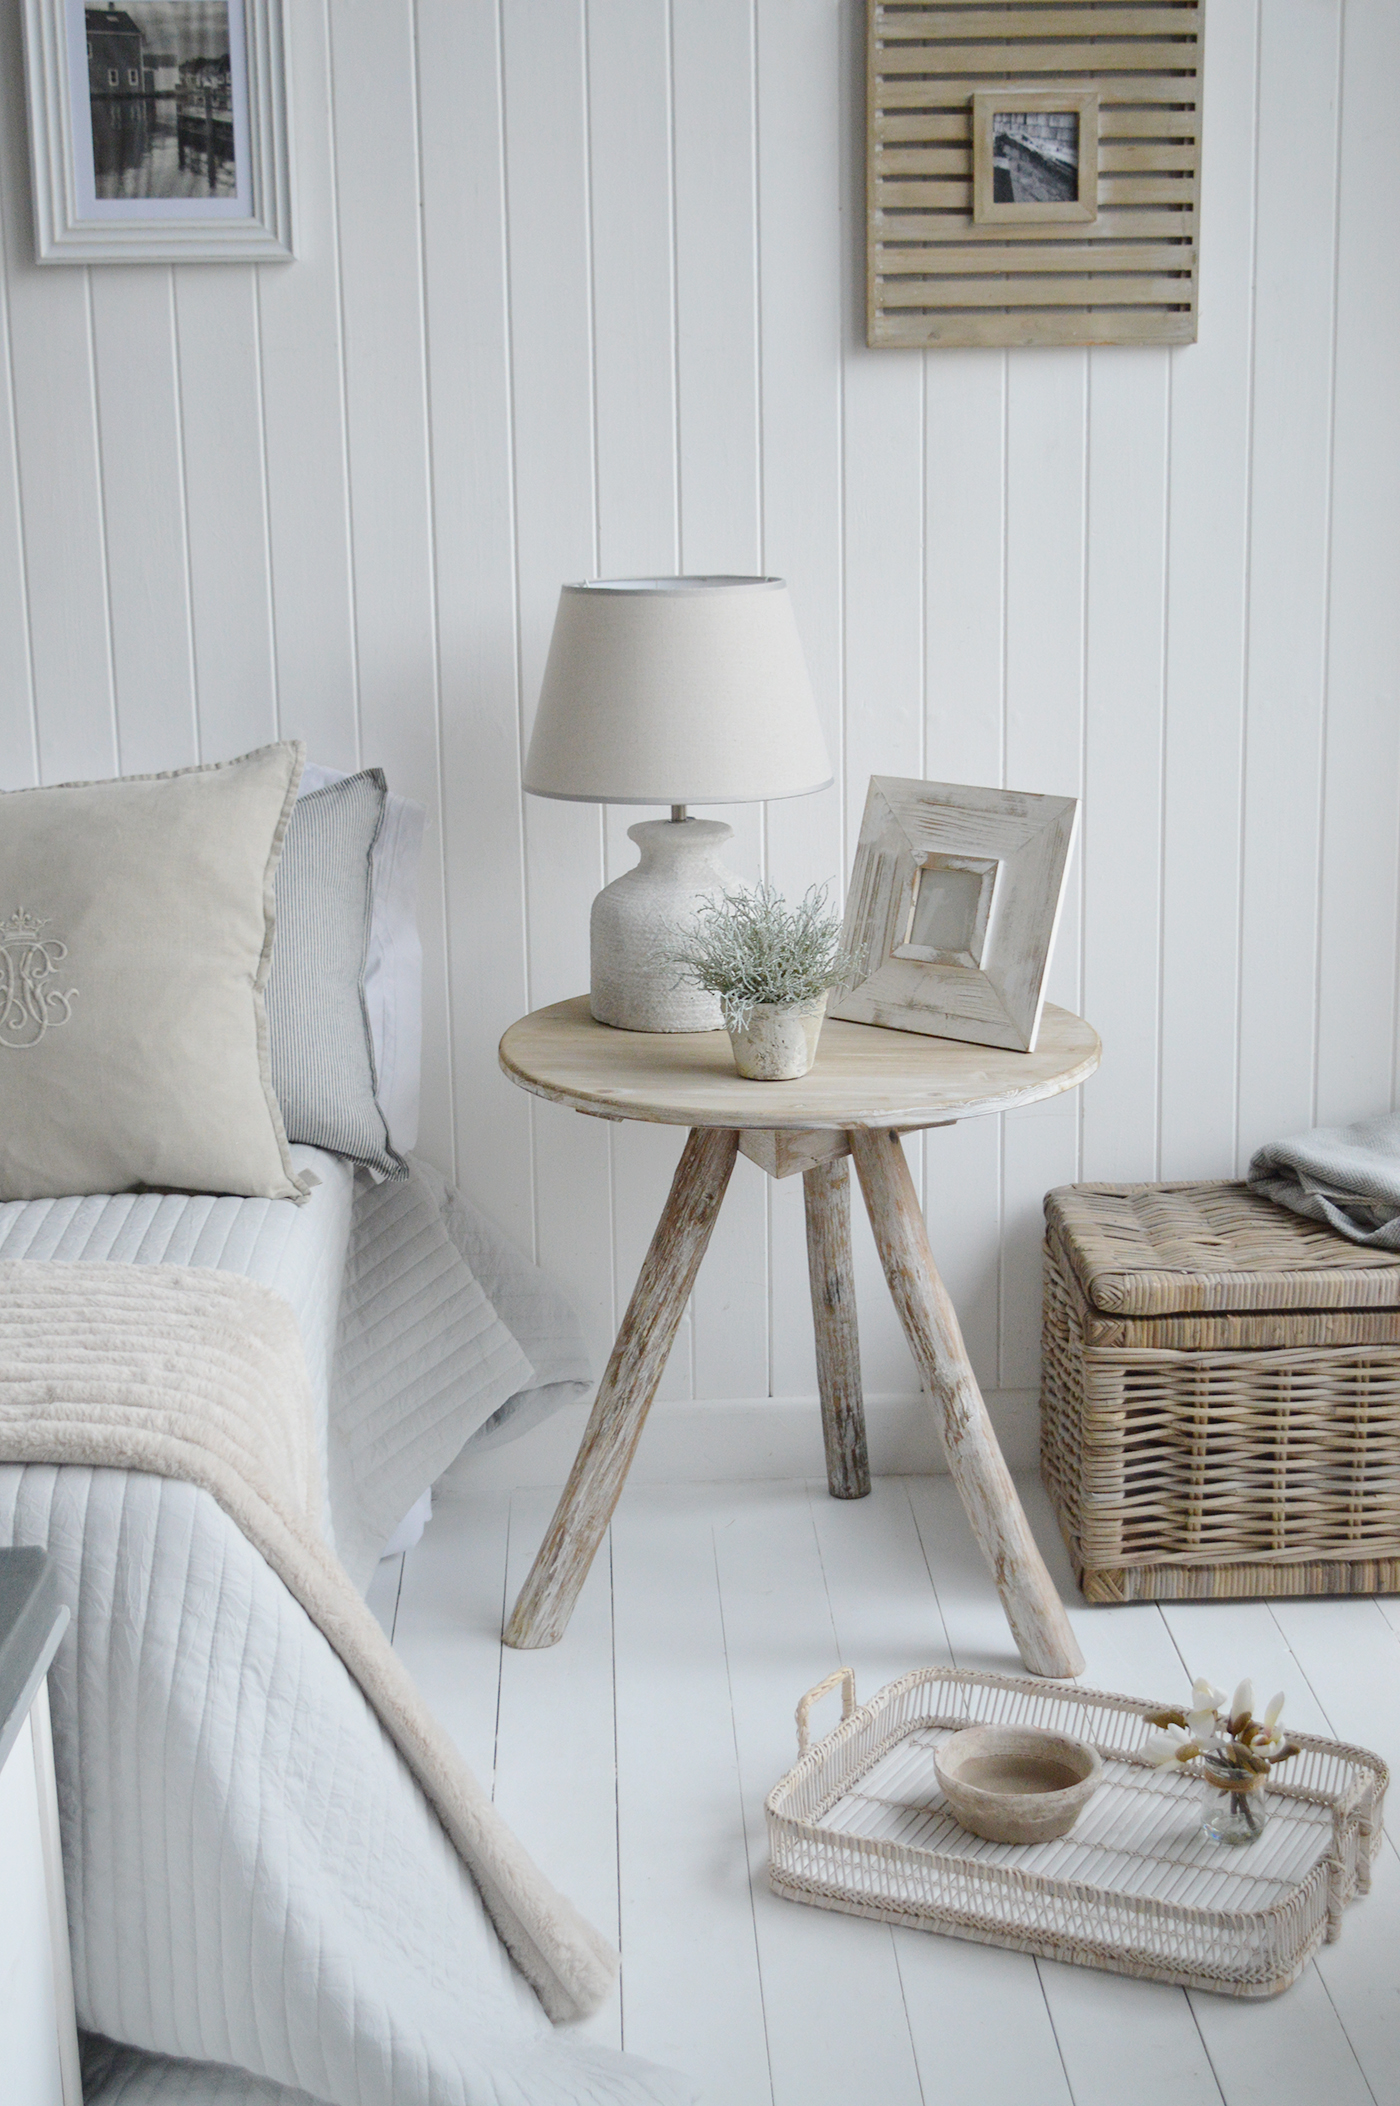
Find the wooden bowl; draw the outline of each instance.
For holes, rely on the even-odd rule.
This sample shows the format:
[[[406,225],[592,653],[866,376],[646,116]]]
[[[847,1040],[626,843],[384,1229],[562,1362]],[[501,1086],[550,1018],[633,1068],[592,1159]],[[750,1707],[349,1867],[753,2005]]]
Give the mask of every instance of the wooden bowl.
[[[1069,1833],[1099,1783],[1103,1763],[1090,1744],[1058,1732],[1022,1726],[980,1725],[955,1733],[935,1750],[935,1768],[947,1805],[961,1825],[982,1838],[996,1842],[1039,1843]]]

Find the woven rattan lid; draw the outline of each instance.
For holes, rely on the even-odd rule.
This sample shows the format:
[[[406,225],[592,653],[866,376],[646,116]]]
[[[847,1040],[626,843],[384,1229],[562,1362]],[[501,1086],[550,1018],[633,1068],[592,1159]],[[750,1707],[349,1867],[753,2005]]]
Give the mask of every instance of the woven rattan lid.
[[[1369,1250],[1262,1197],[1241,1183],[1201,1183],[1166,1185],[1074,1185],[1048,1193],[1044,1206],[1051,1233],[1058,1237],[1092,1306],[1107,1314],[1148,1317],[1195,1311],[1400,1308],[1400,1254]]]

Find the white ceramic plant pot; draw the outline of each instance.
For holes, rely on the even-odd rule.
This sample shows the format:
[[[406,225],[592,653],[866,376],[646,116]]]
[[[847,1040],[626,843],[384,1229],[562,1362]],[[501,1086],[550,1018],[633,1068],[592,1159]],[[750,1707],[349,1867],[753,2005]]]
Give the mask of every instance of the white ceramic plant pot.
[[[799,1008],[759,1005],[752,1010],[746,1029],[729,1033],[736,1069],[744,1078],[765,1081],[795,1080],[809,1072],[814,1062],[828,998],[825,993],[816,1001]]]

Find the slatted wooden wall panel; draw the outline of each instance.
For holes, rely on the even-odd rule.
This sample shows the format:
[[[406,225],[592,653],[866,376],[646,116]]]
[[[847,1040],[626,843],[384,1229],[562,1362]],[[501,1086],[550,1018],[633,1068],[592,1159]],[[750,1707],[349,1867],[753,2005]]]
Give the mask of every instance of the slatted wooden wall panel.
[[[867,254],[868,342],[873,346],[1183,343],[1195,340],[1201,113],[1201,0],[1122,5],[1106,0],[1026,7],[953,0],[934,8],[896,0],[869,0],[867,49],[868,193]],[[1088,87],[1098,92],[1097,218],[1088,225],[1060,222],[1026,226],[974,222],[972,97],[983,90],[1020,88],[1040,92]]]
[[[915,773],[1084,796],[1085,828],[1049,992],[1100,1025],[1108,1058],[1084,1096],[933,1136],[915,1151],[934,1234],[985,1382],[1014,1404],[1025,1453],[1038,1334],[1040,1196],[1066,1178],[1225,1174],[1267,1135],[1375,1109],[1393,1091],[1400,791],[1400,420],[1388,362],[1400,333],[1400,261],[1381,167],[1400,82],[1400,9],[1363,0],[1220,0],[1207,12],[1201,336],[1195,347],[867,350],[864,337],[865,20],[847,0],[308,0],[291,11],[302,258],[295,266],[36,270],[31,252],[18,20],[0,8],[0,773],[5,785],[183,764],[297,732],[330,764],[375,760],[429,807],[427,1149],[573,1293],[600,1358],[662,1198],[680,1137],[583,1120],[525,1099],[498,1076],[494,1043],[515,1014],[584,985],[589,897],[630,855],[624,814],[521,799],[520,764],[561,579],[624,569],[776,569],[790,578],[840,777],[821,797],[732,812],[739,866],[795,887],[846,870],[870,772]],[[814,1393],[799,1192],[741,1164],[667,1386],[673,1400]],[[866,1242],[859,1249],[870,1391],[907,1396],[913,1380]]]

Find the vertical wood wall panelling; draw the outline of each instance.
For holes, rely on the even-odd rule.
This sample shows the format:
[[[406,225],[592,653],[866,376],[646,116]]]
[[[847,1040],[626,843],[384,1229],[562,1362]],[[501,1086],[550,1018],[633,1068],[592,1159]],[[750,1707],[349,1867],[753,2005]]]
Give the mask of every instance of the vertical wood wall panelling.
[[[928,779],[1004,787],[1005,542],[1007,355],[998,351],[953,349],[924,357],[925,411],[927,720],[923,754]],[[998,1387],[1003,1121],[979,1118],[925,1137],[925,1206],[934,1253],[956,1304],[972,1363],[984,1388]]]
[[[35,265],[20,10],[0,13],[0,83],[6,142],[0,161],[0,200],[8,281],[9,341],[27,582],[28,630],[41,781],[93,777],[115,772],[117,757],[87,272],[78,268],[43,272]]]
[[[438,706],[422,277],[418,118],[415,96],[415,22],[409,0],[382,0],[382,4],[338,6],[331,10],[331,77],[335,111],[336,183],[353,532],[352,543],[363,759],[381,762],[398,789],[426,803],[430,820],[419,891],[424,963],[424,1069],[420,1145],[428,1155],[450,1161],[452,1148],[444,929],[444,876],[439,814]]]
[[[751,0],[675,0],[671,10],[678,480],[681,568],[687,572],[750,575],[763,571],[758,281],[756,28]],[[695,1293],[694,1385],[701,1396],[811,1393],[816,1385],[810,1344],[799,1374],[783,1358],[790,1341],[803,1346],[802,1326],[773,1326],[774,1308],[798,1308],[804,1287],[799,1193],[796,1236],[789,1225],[773,1252],[768,1182],[743,1163],[737,1169]],[[764,873],[764,806],[706,807],[701,816],[731,825],[735,834],[725,851],[728,866],[752,882]],[[792,1278],[779,1281],[773,1269],[776,1256],[793,1263]],[[783,1193],[779,1211],[786,1220],[794,1195]],[[785,886],[792,874],[773,872]]]
[[[1085,487],[1088,351],[1048,349],[1009,360],[1006,556],[1006,774],[1008,787],[1082,797],[1085,658]],[[1000,1381],[1003,1388],[1026,1388],[1038,1380],[1043,1192],[1078,1175],[1078,1092],[1011,1114],[1004,1121],[1003,1188],[1004,1201]],[[1081,1007],[1082,840],[1072,858],[1048,989],[1049,998],[1072,1010]]]
[[[923,356],[917,351],[872,352],[864,341],[864,264],[860,235],[863,208],[864,52],[858,9],[843,16],[842,103],[841,329],[843,348],[842,484],[843,682],[845,698],[843,803],[847,843],[858,838],[868,780],[875,773],[919,778],[924,770],[924,531]],[[854,1240],[863,1378],[871,1394],[908,1394],[918,1384],[858,1198]],[[922,1143],[914,1138],[905,1144],[917,1185],[922,1182]]]
[[[597,574],[585,19],[581,0],[506,0],[503,17],[507,220],[521,673],[526,741],[532,723],[561,583]],[[577,1302],[600,1371],[611,1339],[613,1311],[610,1126],[552,1106],[533,1106],[539,1257]],[[537,1006],[561,999],[587,986],[589,904],[603,880],[601,814],[595,805],[528,797],[524,801],[530,1003]]]
[[[750,217],[747,239],[729,245],[734,195],[749,186],[754,163],[752,30],[726,9],[721,18],[722,52],[735,69],[735,82],[722,99],[727,147],[736,165],[715,199],[724,215],[718,227],[695,240],[697,218],[715,209],[705,196],[695,194],[693,168],[697,97],[713,70],[695,78],[695,21],[683,48],[691,70],[686,107],[687,144],[691,159],[691,189],[686,199],[686,228],[691,248],[677,250],[677,315],[681,282],[688,283],[688,313],[709,291],[703,280],[692,282],[709,255],[729,249],[725,268],[736,280],[721,296],[737,338],[720,371],[728,401],[717,390],[700,392],[690,406],[689,437],[717,456],[730,444],[724,423],[715,419],[737,399],[748,407],[748,419],[739,411],[737,460],[729,474],[752,475],[753,457],[746,445],[754,398],[752,275],[755,229]],[[768,1391],[770,1363],[770,1249],[768,1179],[745,1161],[737,1166],[692,1298],[692,1377],[696,1396],[719,1399],[761,1396]],[[702,815],[735,826],[727,860],[744,876],[758,876],[763,822],[760,806],[706,808]],[[733,495],[733,514],[726,524],[735,553],[716,562],[717,571],[755,572],[753,483],[741,481]],[[687,567],[696,560],[687,541],[681,527]],[[685,474],[678,443],[677,460],[683,491]],[[708,55],[709,70],[719,62],[720,52]],[[792,873],[784,872],[780,881],[790,890]]]
[[[1319,930],[1317,1119],[1341,1123],[1386,1106],[1392,1080],[1397,936],[1393,875],[1397,856],[1397,783],[1400,779],[1400,594],[1400,521],[1394,499],[1400,484],[1400,423],[1393,348],[1400,339],[1400,249],[1391,215],[1377,196],[1373,174],[1392,120],[1394,82],[1400,77],[1400,10],[1352,6],[1344,14],[1333,429],[1330,459],[1332,526],[1330,545],[1321,919]]]
[[[598,559],[600,576],[662,575],[675,570],[678,552],[670,50],[666,8],[657,1],[640,9],[633,0],[587,0],[587,59],[589,190],[591,201],[594,392],[596,407]],[[624,838],[629,808],[614,807],[619,829],[610,845],[624,870],[636,861],[636,847]]]
[[[840,8],[831,0],[798,9],[781,0],[756,0],[756,41],[760,386],[761,391],[763,570],[787,578],[838,783],[825,792],[776,802],[765,808],[768,872],[788,891],[847,871],[841,776],[844,764],[842,672],[841,423],[843,364],[841,170],[843,69]],[[806,1327],[805,1234],[798,1178],[770,1185],[775,1342],[787,1326]]]
[[[760,391],[759,385],[755,37],[752,0],[672,0],[671,83],[675,276],[679,565],[685,573],[755,575],[762,569]],[[763,871],[763,807],[744,805],[705,808],[702,815],[735,828],[725,859],[742,877],[755,882]]]
[[[1238,1149],[1241,1168],[1258,1144],[1310,1126],[1314,1112],[1327,567],[1330,514],[1329,449],[1332,419],[1334,278],[1340,5],[1308,0],[1272,0],[1261,12],[1253,379],[1254,452],[1252,461],[1245,767]],[[1294,197],[1288,170],[1295,165],[1298,109],[1308,113],[1310,179]]]
[[[1319,0],[1207,8],[1200,343],[1177,351],[934,351],[918,362],[859,344],[859,11],[832,0],[341,1],[298,11],[292,26],[301,260],[287,267],[35,268],[18,21],[0,20],[0,769],[7,784],[187,763],[241,750],[281,728],[333,764],[377,760],[432,813],[424,892],[430,1010],[426,1149],[461,1178],[580,1304],[599,1363],[653,1223],[680,1138],[532,1106],[497,1075],[495,1039],[513,1014],[586,985],[588,905],[633,814],[519,798],[519,768],[561,581],[625,569],[770,570],[787,575],[841,778],[825,795],[733,812],[735,866],[792,887],[839,873],[871,771],[1085,794],[1085,832],[1050,990],[1104,1029],[1105,1066],[1080,1107],[1070,1100],[927,1137],[928,1213],[984,1384],[1022,1393],[1035,1383],[1041,1194],[1074,1175],[1224,1175],[1266,1135],[1377,1108],[1393,1085],[1400,718],[1395,709],[1398,425],[1387,363],[1400,292],[1377,163],[1400,72],[1394,10]],[[812,1394],[800,1179],[775,1186],[740,1170],[667,1385],[670,1395]],[[870,1391],[914,1386],[864,1249],[860,1261]]]
[[[1084,1089],[1082,1170],[1085,1178],[1119,1182],[1155,1175],[1159,1039],[1161,830],[1166,502],[1170,353],[1164,349],[1108,347],[1089,352],[1089,382],[1085,781],[1080,854],[1084,889],[1083,1006],[1115,1054]]]
[[[19,18],[12,12],[10,19],[0,19],[0,789],[32,785],[38,770],[37,728],[30,658],[23,515],[11,350],[11,284],[21,252],[15,248],[16,222],[13,201],[18,156],[13,142],[25,140],[23,72],[17,57],[21,45]],[[22,239],[33,240],[29,229],[22,229]]]
[[[586,16],[594,383],[597,462],[597,574],[605,577],[666,575],[679,568],[670,50],[666,7],[656,1],[640,10],[628,0],[588,0]],[[684,1137],[680,1133],[634,1124],[609,1127],[615,1190],[613,1233],[614,1322],[619,1322],[666,1195]],[[604,806],[605,873],[609,881],[636,865],[638,852],[626,831],[635,823],[666,817],[662,807]],[[691,1394],[692,1320],[688,1311],[674,1345],[662,1395]]]
[[[1160,1174],[1165,1179],[1231,1176],[1235,1167],[1243,714],[1249,513],[1258,0],[1206,9],[1206,104],[1203,122],[1203,234],[1200,270],[1201,330],[1197,346],[1170,362],[1171,436],[1166,654],[1167,670],[1162,927]]]
[[[296,160],[297,259],[294,265],[264,267],[257,272],[258,324],[280,734],[306,740],[309,759],[352,772],[360,763],[351,539],[332,115],[328,93],[330,36],[325,2],[290,9],[286,18]]]
[[[179,377],[176,356],[173,273],[169,267],[155,265],[91,272],[93,328],[117,719],[123,770],[140,774],[196,762],[198,746],[192,618],[186,529]]]
[[[495,1047],[504,1028],[527,1008],[508,319],[507,315],[501,60],[496,0],[418,0],[418,56],[434,541],[442,747],[442,804],[449,964],[454,1026],[452,1057],[457,1181],[526,1250],[534,1243],[530,1102],[500,1074]]]
[[[752,0],[672,0],[672,72],[679,460],[682,562],[689,572],[751,574],[760,562],[760,454],[757,303],[756,96]]]
[[[255,295],[255,265],[184,266],[175,270],[175,324],[180,397],[200,759],[223,760],[277,737],[278,719]]]

